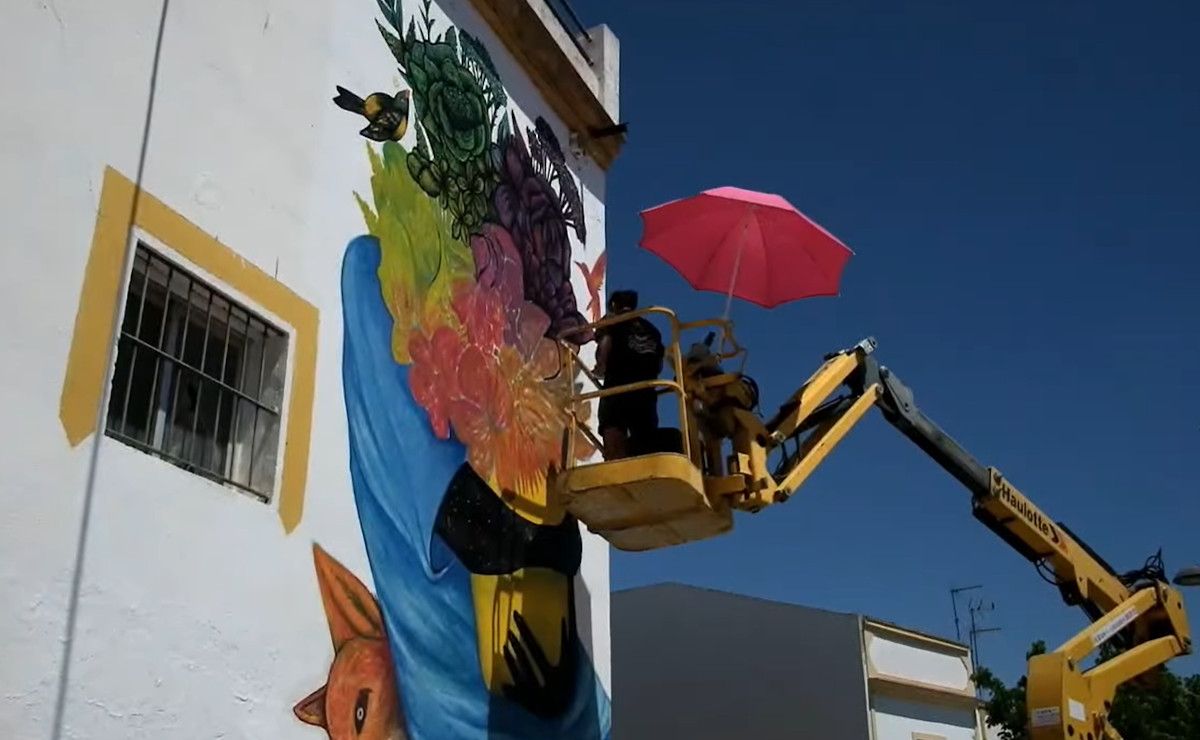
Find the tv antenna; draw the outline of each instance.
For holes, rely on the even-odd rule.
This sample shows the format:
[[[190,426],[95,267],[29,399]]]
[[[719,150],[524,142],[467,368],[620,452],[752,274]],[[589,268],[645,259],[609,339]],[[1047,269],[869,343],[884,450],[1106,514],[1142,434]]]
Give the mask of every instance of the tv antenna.
[[[977,615],[993,611],[995,607],[994,602],[990,601],[977,600],[969,603],[970,625],[970,648],[972,655],[972,662],[977,669],[982,663],[979,650],[979,635],[1001,631],[1000,627],[981,627]]]
[[[959,594],[965,592],[981,589],[983,585],[975,585],[963,587],[955,587],[950,589],[956,634],[956,641],[961,643],[962,639],[959,616],[957,608]]]

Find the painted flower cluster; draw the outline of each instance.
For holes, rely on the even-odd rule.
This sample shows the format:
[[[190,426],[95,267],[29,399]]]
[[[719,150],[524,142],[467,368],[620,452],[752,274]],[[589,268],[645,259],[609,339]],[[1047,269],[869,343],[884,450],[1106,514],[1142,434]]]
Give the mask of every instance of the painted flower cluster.
[[[395,321],[392,350],[398,362],[410,363],[410,388],[439,439],[453,436],[465,445],[471,466],[499,491],[544,500],[545,473],[561,460],[566,404],[574,379],[565,376],[555,338],[585,323],[570,282],[572,232],[581,243],[587,238],[581,198],[556,136],[543,118],[521,131],[487,50],[469,34],[452,28],[435,36],[428,1],[403,31],[398,0],[378,0],[384,21],[377,25],[411,90],[412,109],[408,114],[417,141],[410,151],[390,140],[371,153],[374,208],[359,198],[370,232],[381,240],[380,275],[384,298]],[[591,337],[577,332],[569,340],[582,344]],[[579,444],[580,456],[592,454],[588,444]]]

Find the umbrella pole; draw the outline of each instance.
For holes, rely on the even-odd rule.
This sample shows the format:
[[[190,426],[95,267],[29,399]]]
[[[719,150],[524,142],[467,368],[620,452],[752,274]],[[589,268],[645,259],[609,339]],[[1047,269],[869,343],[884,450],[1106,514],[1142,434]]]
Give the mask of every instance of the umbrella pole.
[[[737,250],[735,254],[735,261],[731,275],[725,308],[723,317],[725,321],[729,320],[731,305],[736,283],[740,268],[740,264],[745,242],[745,237],[749,224],[749,215],[743,221],[743,225],[741,237],[739,238]]]

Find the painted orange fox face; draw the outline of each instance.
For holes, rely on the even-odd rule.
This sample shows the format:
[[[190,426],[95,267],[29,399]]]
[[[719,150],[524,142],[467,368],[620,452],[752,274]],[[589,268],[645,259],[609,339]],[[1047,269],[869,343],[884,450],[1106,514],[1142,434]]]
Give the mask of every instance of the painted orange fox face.
[[[295,705],[294,712],[301,721],[325,729],[330,740],[406,740],[403,709],[400,704],[394,670],[379,608],[374,596],[353,574],[314,544],[314,557],[319,585],[335,653],[326,684]]]

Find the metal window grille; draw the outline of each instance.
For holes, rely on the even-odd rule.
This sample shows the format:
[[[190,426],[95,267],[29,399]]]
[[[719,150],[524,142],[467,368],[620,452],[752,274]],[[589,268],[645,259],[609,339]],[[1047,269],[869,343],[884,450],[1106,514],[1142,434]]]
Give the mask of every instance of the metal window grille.
[[[206,478],[234,486],[266,502],[273,492],[279,444],[280,419],[288,350],[287,335],[235,300],[139,243],[128,288],[107,415],[106,431],[109,436]]]

